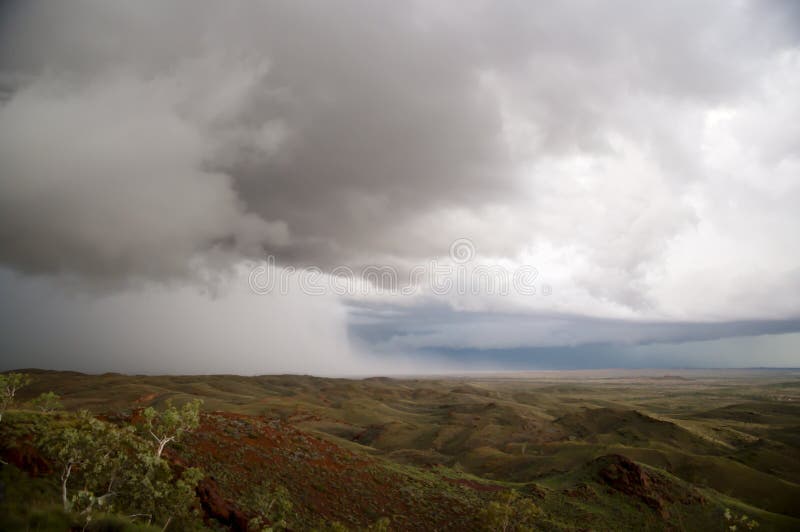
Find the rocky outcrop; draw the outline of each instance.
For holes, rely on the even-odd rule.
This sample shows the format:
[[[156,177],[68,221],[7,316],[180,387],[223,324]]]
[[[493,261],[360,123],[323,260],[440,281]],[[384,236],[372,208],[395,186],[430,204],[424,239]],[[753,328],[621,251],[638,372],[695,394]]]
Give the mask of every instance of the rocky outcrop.
[[[239,531],[246,532],[248,527],[248,517],[221,495],[220,490],[214,478],[210,477],[206,477],[198,483],[196,490],[202,508],[206,517],[214,519],[220,523],[229,526],[232,531]]]
[[[705,498],[695,490],[656,472],[649,472],[640,465],[624,456],[615,454],[599,457],[594,461],[599,481],[614,490],[635,498],[654,510],[665,519],[669,518],[668,505],[677,502],[683,504],[705,504]]]
[[[52,466],[33,445],[26,443],[22,443],[18,445],[1,450],[2,459],[8,463],[13,465],[34,477],[39,477],[47,475],[52,472]]]
[[[652,477],[638,464],[621,455],[609,455],[598,458],[596,461],[600,467],[598,471],[599,479],[611,488],[640,500],[660,514],[664,518],[668,518],[669,514],[666,508],[666,503],[673,502],[665,491],[658,489],[657,481]]]

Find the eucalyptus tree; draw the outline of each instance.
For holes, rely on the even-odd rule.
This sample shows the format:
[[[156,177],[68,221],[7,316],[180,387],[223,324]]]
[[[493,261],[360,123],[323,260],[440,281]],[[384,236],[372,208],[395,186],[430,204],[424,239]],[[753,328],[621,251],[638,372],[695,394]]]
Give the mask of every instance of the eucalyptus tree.
[[[13,404],[17,393],[19,389],[27,385],[31,382],[31,377],[23,373],[13,373],[0,374],[0,422],[2,419],[3,415]]]
[[[159,411],[152,407],[148,407],[143,411],[144,421],[144,429],[155,442],[155,457],[161,457],[163,451],[170,442],[179,440],[184,433],[194,430],[199,426],[201,400],[194,400],[184,404],[180,409],[168,401],[164,410]]]

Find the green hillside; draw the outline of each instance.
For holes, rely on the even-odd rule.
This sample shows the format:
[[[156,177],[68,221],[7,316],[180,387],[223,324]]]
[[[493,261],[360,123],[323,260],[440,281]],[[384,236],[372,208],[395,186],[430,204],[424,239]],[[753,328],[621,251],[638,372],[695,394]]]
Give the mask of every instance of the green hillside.
[[[285,528],[299,531],[334,525],[361,530],[389,523],[390,530],[492,530],[487,510],[508,492],[536,507],[535,517],[518,517],[518,529],[553,530],[726,530],[732,523],[725,515],[757,521],[761,530],[794,530],[800,523],[800,387],[800,372],[683,372],[679,375],[654,374],[562,373],[474,376],[458,378],[326,379],[303,376],[128,376],[29,371],[34,381],[19,393],[17,411],[10,411],[0,423],[5,460],[3,506],[21,522],[31,518],[29,507],[23,512],[19,492],[35,490],[36,507],[59,502],[54,471],[48,472],[47,459],[25,435],[25,423],[69,423],[70,414],[35,414],[28,401],[49,390],[58,393],[68,411],[87,409],[118,427],[135,420],[145,406],[163,409],[168,402],[204,401],[199,427],[171,446],[167,454],[174,468],[200,467],[205,477],[198,487],[200,526],[213,529],[247,529],[249,520],[259,516],[259,491],[285,489],[294,516]]]

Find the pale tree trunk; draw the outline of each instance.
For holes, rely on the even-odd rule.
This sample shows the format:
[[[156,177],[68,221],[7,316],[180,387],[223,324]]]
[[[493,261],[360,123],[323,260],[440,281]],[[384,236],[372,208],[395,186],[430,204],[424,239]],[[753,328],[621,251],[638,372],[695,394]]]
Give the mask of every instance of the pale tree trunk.
[[[160,439],[159,445],[157,451],[157,457],[161,457],[161,455],[165,447],[168,443],[174,439],[174,438],[170,437],[169,438],[165,438],[161,440]]]
[[[151,430],[150,432],[154,439],[158,442],[158,446],[156,456],[160,458],[163,451],[167,444],[176,438],[173,436],[169,436],[159,437]]]
[[[63,506],[65,511],[69,511],[70,506],[67,494],[67,484],[71,471],[73,464],[68,462],[61,477],[62,481],[62,498]]]
[[[170,516],[167,520],[162,529],[162,532],[165,532],[170,523],[172,519],[172,516]]]
[[[7,387],[4,391],[4,396],[0,405],[0,423],[2,420],[2,418],[5,411],[10,408],[13,403],[16,391],[17,388]]]
[[[7,387],[4,392],[4,396],[2,400],[2,405],[0,409],[0,422],[2,419],[2,415],[5,411],[11,407],[14,401],[16,390],[17,388]]]

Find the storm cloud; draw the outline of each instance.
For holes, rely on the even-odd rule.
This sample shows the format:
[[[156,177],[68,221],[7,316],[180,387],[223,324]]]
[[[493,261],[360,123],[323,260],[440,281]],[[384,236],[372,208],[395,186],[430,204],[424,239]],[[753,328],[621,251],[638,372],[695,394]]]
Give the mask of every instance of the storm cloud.
[[[307,305],[313,316],[331,316],[323,334],[344,354],[349,329],[352,350],[413,354],[454,348],[519,348],[553,345],[668,342],[795,331],[800,312],[800,259],[795,242],[800,226],[800,18],[794,2],[676,2],[655,6],[638,2],[303,2],[5,2],[0,9],[0,258],[7,287],[60,286],[85,294],[84,308],[94,308],[102,298],[115,297],[163,308],[158,291],[185,302],[215,283],[206,302],[223,301],[242,270],[271,254],[280,267],[391,265],[404,270],[435,257],[446,257],[451,242],[464,237],[475,243],[479,261],[511,268],[532,264],[553,293],[548,297],[424,294],[403,301],[326,299],[328,307],[297,295],[288,306]],[[328,371],[314,356],[295,366],[278,363],[292,352],[288,342],[264,362],[264,369]],[[286,329],[278,304],[270,299],[271,331]],[[221,336],[239,314],[231,309],[214,318]],[[401,305],[403,315],[386,325],[379,310]],[[29,345],[19,333],[5,351],[19,353]],[[390,341],[359,323],[370,308],[374,325]],[[435,307],[448,316],[420,328]],[[185,353],[165,368],[183,368],[193,356]],[[126,354],[142,347],[135,338],[125,337]],[[164,341],[178,347],[187,332]],[[95,345],[95,358],[114,357]],[[88,317],[73,329],[91,329]],[[240,293],[237,308],[251,308]],[[244,370],[259,371],[255,358]]]

